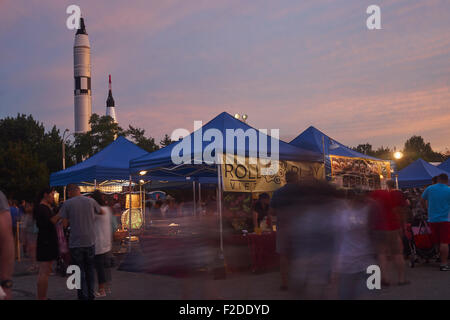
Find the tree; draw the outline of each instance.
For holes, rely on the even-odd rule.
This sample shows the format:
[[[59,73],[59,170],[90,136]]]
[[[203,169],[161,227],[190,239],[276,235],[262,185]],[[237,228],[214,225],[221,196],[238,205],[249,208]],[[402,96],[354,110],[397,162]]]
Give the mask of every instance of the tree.
[[[145,138],[145,130],[140,128],[136,128],[130,125],[129,124],[129,129],[125,131],[125,135],[127,136],[131,136],[131,137],[138,146],[145,150],[149,152],[151,152],[155,151],[159,149],[159,146],[155,143],[155,139],[151,137],[147,138],[146,136]]]
[[[400,169],[407,166],[414,161],[420,158],[426,161],[431,162],[439,162],[444,161],[445,158],[443,154],[434,151],[429,143],[425,143],[424,139],[420,136],[413,136],[405,142],[403,153],[404,157],[398,161],[397,165]]]
[[[4,158],[9,156],[8,152],[15,152],[16,156],[19,151],[25,158],[19,163],[14,163],[14,165],[7,168],[9,177],[22,180],[29,179],[22,174],[27,171],[27,168],[21,168],[18,164],[35,166],[39,166],[32,161],[37,161],[38,164],[45,166],[48,173],[56,172],[62,169],[62,141],[59,130],[54,126],[50,131],[46,132],[44,125],[36,120],[30,115],[18,114],[17,117],[7,117],[0,120],[0,150],[0,161],[10,163]],[[71,165],[72,163],[69,158],[66,164]],[[48,183],[48,176],[44,181]],[[26,192],[30,192],[29,188]],[[34,189],[37,191],[38,187]]]
[[[48,185],[49,181],[49,172],[44,162],[39,161],[38,156],[29,150],[31,149],[21,142],[9,142],[7,147],[0,151],[2,155],[0,158],[0,188],[7,194],[13,198],[19,200],[24,199],[28,201],[33,201],[40,190]]]
[[[31,153],[39,154],[44,140],[45,130],[43,124],[35,120],[31,115],[27,116],[23,114],[18,114],[16,118],[8,117],[0,120],[0,148],[6,149],[9,142],[14,143],[23,142],[23,148],[28,149]]]
[[[384,147],[382,146],[377,149],[377,150],[373,152],[373,156],[380,159],[388,160],[392,160],[393,156],[393,152],[392,151],[389,147]]]
[[[114,141],[116,137],[126,135],[123,129],[109,116],[100,116],[96,114],[92,114],[89,122],[91,126],[91,130],[85,133],[78,133],[74,134],[75,139],[74,144],[74,153],[78,163],[87,156],[89,157],[100,151]]]
[[[373,156],[374,152],[372,148],[372,145],[368,143],[364,144],[359,144],[356,148],[352,148],[353,150],[363,154]]]
[[[161,147],[165,147],[169,145],[173,142],[167,134],[166,133],[164,137],[160,142]]]

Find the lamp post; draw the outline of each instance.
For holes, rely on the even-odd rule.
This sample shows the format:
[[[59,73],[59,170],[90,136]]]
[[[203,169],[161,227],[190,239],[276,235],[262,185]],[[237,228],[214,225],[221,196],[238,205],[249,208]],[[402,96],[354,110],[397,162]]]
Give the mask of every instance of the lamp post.
[[[69,129],[66,128],[63,133],[62,142],[62,167],[64,171],[66,167],[65,162],[65,143],[70,136],[74,134],[72,133],[71,133],[66,136],[65,135],[68,131],[69,133]],[[64,194],[63,198],[65,202],[66,199],[66,186],[64,186]]]
[[[394,157],[396,160],[400,160],[403,156],[403,153],[399,151],[395,151],[395,147],[394,150]],[[395,174],[396,182],[396,189],[399,189],[398,177],[398,173]]]

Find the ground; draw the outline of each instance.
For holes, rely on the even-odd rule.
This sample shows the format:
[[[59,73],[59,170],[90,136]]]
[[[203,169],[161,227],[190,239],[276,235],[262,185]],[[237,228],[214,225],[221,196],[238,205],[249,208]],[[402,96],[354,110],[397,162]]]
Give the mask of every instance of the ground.
[[[248,272],[231,273],[223,280],[213,280],[212,276],[208,274],[200,275],[190,280],[150,274],[119,271],[114,269],[112,273],[112,293],[105,299],[120,300],[134,299],[138,300],[149,299],[228,299],[239,300],[255,299],[268,300],[289,300],[299,298],[292,292],[279,291],[279,274],[275,272],[260,274],[255,274]],[[450,272],[440,272],[435,262],[428,264],[422,264],[412,269],[407,269],[408,278],[412,284],[405,286],[392,286],[365,297],[367,299],[450,299]],[[20,300],[30,300],[35,299],[35,292],[37,275],[26,273],[27,262],[17,262],[14,279],[14,298]],[[50,276],[48,297],[54,300],[67,300],[76,299],[76,292],[66,289],[66,279],[58,275]]]

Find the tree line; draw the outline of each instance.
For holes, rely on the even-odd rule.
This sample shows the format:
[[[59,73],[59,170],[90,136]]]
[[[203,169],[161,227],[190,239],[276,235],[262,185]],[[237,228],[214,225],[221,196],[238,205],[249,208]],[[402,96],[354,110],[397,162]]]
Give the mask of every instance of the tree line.
[[[49,185],[49,177],[51,173],[62,170],[62,153],[63,133],[54,126],[47,131],[42,123],[34,119],[32,115],[19,114],[15,117],[7,117],[0,120],[0,188],[7,196],[17,200],[23,200],[32,201],[39,190]],[[91,156],[100,151],[120,136],[126,137],[148,152],[152,152],[172,143],[167,133],[158,144],[152,136],[146,136],[146,130],[129,125],[128,129],[123,129],[108,116],[100,116],[94,113],[90,119],[91,131],[80,134],[75,134],[69,139],[65,139],[66,168],[80,162],[85,158]]]
[[[23,199],[31,201],[38,191],[49,184],[49,177],[51,173],[62,170],[62,153],[63,133],[54,126],[47,131],[42,123],[34,119],[32,115],[19,114],[15,117],[7,117],[0,120],[0,189],[12,198],[19,200]],[[158,144],[152,136],[146,136],[145,130],[131,125],[126,129],[121,128],[111,117],[93,114],[90,120],[91,128],[89,132],[81,134],[74,134],[71,139],[65,139],[66,163],[66,168],[78,163],[100,151],[120,136],[126,137],[148,152],[152,152],[172,143],[167,133]],[[440,162],[445,160],[449,155],[442,154],[433,150],[430,143],[426,143],[421,136],[413,136],[406,141],[403,150],[404,157],[396,161],[397,167],[401,169],[419,158],[432,162]],[[394,150],[383,146],[375,150],[369,143],[359,145],[352,149],[364,154],[387,160],[392,160]]]
[[[444,154],[433,150],[430,143],[425,141],[423,137],[415,135],[407,139],[402,150],[397,150],[402,152],[403,156],[401,159],[395,159],[394,154],[395,150],[392,150],[388,147],[382,146],[375,150],[370,143],[360,144],[352,149],[363,154],[386,160],[394,160],[396,163],[397,169],[400,170],[420,158],[428,162],[442,162],[449,158],[450,154]]]

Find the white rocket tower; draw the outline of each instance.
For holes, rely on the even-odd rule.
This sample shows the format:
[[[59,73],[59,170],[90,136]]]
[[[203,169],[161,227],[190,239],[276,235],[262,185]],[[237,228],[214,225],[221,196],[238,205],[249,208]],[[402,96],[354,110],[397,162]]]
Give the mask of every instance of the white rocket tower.
[[[106,102],[106,116],[110,116],[115,121],[113,122],[118,123],[117,121],[115,109],[115,102],[112,95],[111,74],[110,76],[109,74],[109,91],[108,96]]]
[[[86,30],[83,18],[80,18],[80,26],[75,35],[74,50],[74,77],[75,81],[74,100],[75,124],[75,133],[83,133],[88,131],[91,129],[89,123],[92,112],[91,80],[90,49],[89,39]]]

